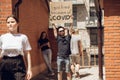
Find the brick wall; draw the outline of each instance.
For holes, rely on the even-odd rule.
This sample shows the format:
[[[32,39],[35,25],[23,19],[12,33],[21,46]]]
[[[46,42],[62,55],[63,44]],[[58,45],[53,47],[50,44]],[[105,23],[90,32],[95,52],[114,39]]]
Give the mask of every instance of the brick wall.
[[[120,78],[120,8],[119,10],[120,6],[120,0],[104,0],[104,7],[105,13],[104,20],[105,18],[104,23],[105,21],[104,26],[104,45],[105,47],[104,46],[105,50],[105,64],[106,80],[119,80]]]
[[[52,50],[52,52],[53,56],[52,54],[53,59],[52,57],[53,61],[56,61],[57,55],[58,46],[57,48],[57,42],[54,36],[53,29],[49,29],[48,35],[49,37],[50,43]]]
[[[6,24],[6,17],[10,14],[12,13],[12,7],[11,0],[0,0],[0,35],[6,32],[7,31]]]
[[[20,21],[19,25],[20,25],[19,27],[19,31],[22,33],[26,34],[28,37],[32,47],[31,55],[32,57],[32,62],[33,76],[39,73],[44,70],[45,70],[46,67],[44,61],[41,51],[40,52],[38,48],[38,44],[37,42],[39,38],[42,31],[44,31],[48,32],[48,10],[46,6],[45,0],[23,0],[21,5],[19,7],[19,19]]]

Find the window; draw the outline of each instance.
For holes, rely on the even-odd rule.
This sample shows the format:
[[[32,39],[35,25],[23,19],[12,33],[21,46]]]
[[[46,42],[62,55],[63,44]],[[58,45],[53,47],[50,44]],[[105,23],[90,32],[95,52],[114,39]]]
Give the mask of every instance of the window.
[[[74,15],[73,22],[73,26],[77,27],[77,7],[75,6],[73,6],[73,17]]]
[[[98,45],[98,37],[97,32],[97,28],[90,28],[90,44],[93,45]]]
[[[77,6],[73,6],[73,17],[74,15],[73,22],[73,27],[77,27]],[[70,23],[65,23],[64,25],[67,27],[68,26],[70,26]]]
[[[95,7],[90,7],[90,17],[95,17],[96,16],[96,12]]]

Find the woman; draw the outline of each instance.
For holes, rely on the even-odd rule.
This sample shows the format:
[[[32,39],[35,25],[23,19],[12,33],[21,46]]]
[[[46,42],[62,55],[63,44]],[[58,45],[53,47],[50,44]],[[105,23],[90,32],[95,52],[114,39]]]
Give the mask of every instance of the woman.
[[[74,77],[80,78],[79,70],[80,68],[80,57],[82,54],[83,49],[82,51],[82,49],[81,38],[79,34],[79,30],[77,29],[78,30],[73,29],[72,31],[71,40],[71,46],[70,44],[71,48],[71,53],[70,57],[71,65],[71,70]]]
[[[48,39],[47,36],[46,32],[44,31],[43,31],[40,36],[39,41],[38,39],[39,46],[43,54],[44,59],[46,64],[48,68],[48,73],[50,73],[50,75],[54,75],[51,65],[52,56],[52,52],[50,48],[50,44]]]
[[[11,16],[8,16],[6,20],[8,31],[9,32],[0,36],[0,49],[1,53],[0,66],[0,80],[26,80],[24,79],[30,80],[32,76],[31,65],[31,58],[30,53],[31,47],[28,40],[27,36],[23,34],[19,33],[18,34],[17,28],[18,30],[18,22],[19,22],[17,18],[13,15],[9,15]],[[24,54],[28,55],[27,56],[27,67],[26,69]],[[26,71],[27,68],[27,73]]]

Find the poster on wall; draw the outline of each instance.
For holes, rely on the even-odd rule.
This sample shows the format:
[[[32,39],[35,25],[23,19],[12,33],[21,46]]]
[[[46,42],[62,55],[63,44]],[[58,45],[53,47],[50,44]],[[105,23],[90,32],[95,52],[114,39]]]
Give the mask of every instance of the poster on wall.
[[[66,1],[68,2],[50,2],[50,10],[49,23],[50,25],[54,23],[55,24],[63,24],[72,23],[73,21],[72,17],[71,19],[72,13],[72,2]],[[50,26],[50,28],[51,28],[51,27]]]

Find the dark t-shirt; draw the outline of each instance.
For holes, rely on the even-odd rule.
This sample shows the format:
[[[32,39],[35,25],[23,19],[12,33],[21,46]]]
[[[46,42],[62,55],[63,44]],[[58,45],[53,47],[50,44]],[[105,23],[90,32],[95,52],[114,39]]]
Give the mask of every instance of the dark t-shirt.
[[[64,58],[70,57],[68,56],[71,54],[70,47],[70,43],[71,37],[72,36],[68,35],[64,37],[58,36],[57,36],[58,50],[58,56]]]
[[[47,39],[42,39],[37,42],[41,45],[40,46],[49,42],[49,40]],[[42,52],[43,51],[50,48],[48,47],[50,46],[46,45],[42,47],[41,48]]]

